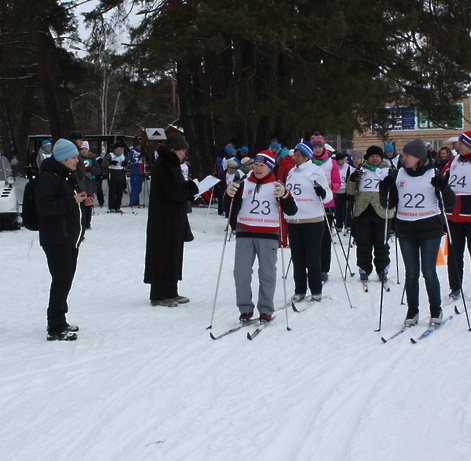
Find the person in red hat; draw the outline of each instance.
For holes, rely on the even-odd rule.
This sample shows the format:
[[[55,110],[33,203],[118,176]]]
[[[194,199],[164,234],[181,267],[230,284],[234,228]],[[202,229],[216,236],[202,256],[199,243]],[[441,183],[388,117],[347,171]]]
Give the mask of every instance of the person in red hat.
[[[263,150],[254,157],[254,168],[242,185],[236,181],[230,183],[227,188],[224,203],[225,209],[235,217],[236,225],[236,247],[235,252],[234,275],[236,290],[236,302],[240,312],[240,322],[249,321],[253,316],[255,305],[252,299],[251,285],[254,260],[256,256],[259,264],[258,276],[259,280],[259,292],[257,304],[257,309],[260,314],[260,321],[266,322],[271,321],[274,310],[274,298],[276,286],[276,274],[277,250],[279,246],[280,216],[279,205],[286,215],[294,215],[297,211],[297,206],[291,194],[280,181],[277,181],[273,172],[275,165],[275,155],[269,150]]]
[[[447,180],[451,188],[457,197],[457,203],[451,210],[447,210],[446,214],[453,245],[449,246],[449,257],[447,266],[450,291],[449,297],[456,299],[460,296],[460,292],[463,281],[464,253],[466,243],[471,256],[471,131],[466,131],[459,136],[458,143],[458,155],[451,158],[441,171]]]

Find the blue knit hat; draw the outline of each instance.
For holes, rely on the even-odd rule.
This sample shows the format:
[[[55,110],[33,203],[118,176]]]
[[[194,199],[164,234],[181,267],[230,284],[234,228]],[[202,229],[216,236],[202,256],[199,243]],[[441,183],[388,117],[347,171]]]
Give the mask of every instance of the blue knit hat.
[[[52,145],[52,142],[49,140],[43,140],[41,144],[41,147],[44,148],[50,145]]]
[[[240,152],[241,156],[247,156],[249,154],[249,150],[247,146],[243,146],[240,148]]]
[[[56,161],[60,162],[68,159],[74,157],[78,156],[78,151],[76,145],[70,141],[65,139],[61,138],[54,144],[52,154]]]
[[[224,150],[226,155],[233,156],[235,155],[235,148],[231,146],[226,146]]]
[[[390,152],[394,152],[394,145],[393,147],[392,143],[386,143],[384,147],[384,153]]]
[[[305,156],[309,159],[311,159],[313,154],[312,144],[310,142],[304,141],[306,142],[299,143],[295,146],[294,150],[298,150]]]

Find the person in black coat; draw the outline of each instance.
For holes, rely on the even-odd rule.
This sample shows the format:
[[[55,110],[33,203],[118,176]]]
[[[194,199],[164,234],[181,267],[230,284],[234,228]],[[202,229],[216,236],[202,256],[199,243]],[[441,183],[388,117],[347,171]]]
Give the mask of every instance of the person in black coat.
[[[183,176],[180,166],[184,159],[189,146],[184,137],[178,134],[171,134],[165,142],[158,147],[158,157],[152,169],[148,214],[144,282],[150,284],[150,299],[153,306],[160,305],[170,307],[175,307],[190,300],[186,297],[178,295],[178,281],[182,279],[183,257],[184,242],[193,240],[187,216],[187,201],[192,199],[198,192],[198,186],[192,180],[186,181]]]
[[[417,324],[419,316],[419,278],[421,270],[424,278],[429,302],[430,318],[430,325],[441,324],[442,316],[440,286],[436,270],[436,263],[441,239],[444,234],[444,217],[442,207],[448,208],[453,206],[456,202],[456,196],[444,178],[438,171],[434,170],[433,161],[427,153],[427,149],[424,143],[419,139],[414,139],[406,144],[403,148],[403,159],[404,167],[394,172],[380,182],[380,201],[383,206],[396,207],[395,229],[400,245],[406,272],[405,277],[405,286],[408,308],[404,325],[411,326]]]
[[[75,173],[78,161],[78,151],[73,143],[64,139],[58,139],[53,148],[53,155],[42,162],[41,167],[41,173],[38,178],[34,193],[36,206],[38,214],[40,244],[46,254],[48,267],[52,278],[47,313],[47,340],[76,340],[78,327],[67,324],[66,316],[68,309],[67,299],[71,288],[75,272],[80,244],[84,236],[83,215],[83,205],[92,205],[88,201],[94,198],[88,198],[85,191],[80,192]]]

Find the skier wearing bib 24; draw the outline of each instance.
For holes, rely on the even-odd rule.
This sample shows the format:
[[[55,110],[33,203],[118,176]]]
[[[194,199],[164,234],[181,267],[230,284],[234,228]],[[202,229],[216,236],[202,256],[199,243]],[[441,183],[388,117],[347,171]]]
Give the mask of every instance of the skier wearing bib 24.
[[[286,215],[294,215],[297,211],[297,206],[291,194],[280,181],[276,181],[273,171],[275,164],[274,154],[268,150],[263,150],[254,157],[254,170],[249,175],[242,186],[237,182],[232,182],[228,185],[224,202],[226,212],[236,217],[236,244],[234,269],[233,273],[236,287],[236,300],[240,313],[239,320],[248,321],[252,318],[255,305],[252,300],[252,292],[251,285],[254,260],[258,257],[258,266],[259,290],[257,306],[261,322],[270,322],[274,309],[274,299],[276,284],[276,273],[277,251],[279,246],[280,216],[279,205]]]
[[[409,327],[418,323],[419,313],[419,278],[421,269],[424,278],[429,302],[430,318],[430,325],[440,324],[442,320],[440,285],[436,270],[436,262],[441,239],[444,234],[444,220],[440,205],[441,196],[446,208],[454,206],[456,199],[455,195],[441,174],[434,170],[433,161],[427,154],[426,145],[418,138],[406,144],[403,149],[403,159],[404,167],[387,176],[380,184],[381,203],[385,206],[389,194],[389,207],[397,206],[395,224],[405,268],[405,286],[408,308],[404,324]]]

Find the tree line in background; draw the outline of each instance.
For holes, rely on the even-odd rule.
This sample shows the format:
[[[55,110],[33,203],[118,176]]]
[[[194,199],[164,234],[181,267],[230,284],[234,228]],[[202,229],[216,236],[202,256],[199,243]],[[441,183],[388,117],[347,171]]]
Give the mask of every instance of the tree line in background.
[[[209,173],[220,150],[232,139],[254,151],[265,148],[270,138],[276,137],[290,147],[316,130],[328,135],[350,140],[354,131],[364,131],[375,118],[375,126],[388,126],[385,104],[415,105],[439,126],[443,126],[453,110],[453,104],[469,94],[471,67],[471,19],[468,0],[423,1],[411,0],[156,0],[102,0],[82,18],[76,18],[75,8],[79,2],[60,2],[52,0],[0,0],[0,105],[1,139],[4,151],[11,154],[24,152],[28,134],[49,133],[56,139],[75,129],[94,134],[126,133],[135,135],[141,127],[164,127],[177,118],[191,146],[192,169],[196,177]],[[70,50],[71,39],[80,44],[76,29],[78,19],[90,25],[91,37],[79,46],[89,52],[85,58],[80,58]],[[116,44],[123,41],[123,27],[132,28],[126,53],[116,53]],[[137,14],[131,26],[127,21],[130,13]],[[378,134],[385,137],[388,131],[380,128]]]

